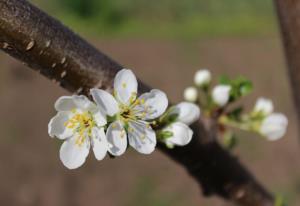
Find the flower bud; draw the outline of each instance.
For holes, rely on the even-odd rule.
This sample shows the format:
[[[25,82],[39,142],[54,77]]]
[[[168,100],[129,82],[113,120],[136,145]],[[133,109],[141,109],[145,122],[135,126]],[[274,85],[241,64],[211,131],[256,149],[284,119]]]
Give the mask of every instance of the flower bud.
[[[268,140],[273,141],[282,138],[286,132],[287,127],[288,123],[288,120],[285,115],[278,113],[273,113],[266,117],[263,121],[260,128],[260,133],[265,136]]]
[[[270,99],[264,98],[263,99],[262,97],[257,100],[254,108],[254,112],[261,112],[266,115],[268,115],[272,113],[273,111],[273,103]]]
[[[184,92],[184,99],[187,101],[192,102],[196,102],[198,97],[198,92],[196,88],[194,87],[189,87],[185,89]]]
[[[215,86],[212,92],[212,96],[214,103],[215,103],[219,106],[224,106],[228,103],[230,96],[230,94],[231,86],[227,85],[218,85],[216,86]]]
[[[194,82],[196,85],[201,87],[202,86],[209,84],[211,80],[211,75],[210,71],[206,69],[201,69],[203,70],[198,70],[195,74],[194,78]]]

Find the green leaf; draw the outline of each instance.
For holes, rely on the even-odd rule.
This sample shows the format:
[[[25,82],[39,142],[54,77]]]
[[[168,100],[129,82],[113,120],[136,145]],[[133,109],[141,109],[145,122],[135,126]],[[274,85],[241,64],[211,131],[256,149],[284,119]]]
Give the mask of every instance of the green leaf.
[[[220,84],[229,85],[231,86],[230,98],[230,102],[232,102],[243,96],[247,95],[252,91],[253,87],[252,82],[244,77],[241,76],[234,79],[229,79],[226,75],[225,77],[224,75],[220,77]]]
[[[172,113],[172,112],[174,109],[174,107],[170,107],[159,119],[159,122],[163,125],[168,125],[176,121],[178,117],[179,114],[177,113]]]
[[[232,86],[236,91],[237,97],[241,97],[246,95],[250,93],[252,91],[253,85],[252,87],[252,82],[244,77],[241,76],[239,77],[234,80],[233,81]]]
[[[230,79],[227,75],[221,75],[219,78],[219,83],[225,85],[231,85],[232,81]]]
[[[170,123],[175,122],[177,119],[179,115],[180,114],[174,113],[169,115],[168,114],[168,118],[167,122]]]
[[[241,106],[240,106],[236,108],[231,111],[227,114],[228,118],[232,120],[239,121],[241,119],[241,115],[243,111],[243,107]]]
[[[252,82],[249,81],[245,81],[241,83],[240,86],[240,92],[241,96],[245,96],[252,92],[253,88]]]

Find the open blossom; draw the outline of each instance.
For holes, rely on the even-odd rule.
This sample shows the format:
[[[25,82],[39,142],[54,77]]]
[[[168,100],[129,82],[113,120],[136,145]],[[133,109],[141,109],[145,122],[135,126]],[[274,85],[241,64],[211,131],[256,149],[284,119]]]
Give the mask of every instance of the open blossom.
[[[112,122],[109,126],[106,133],[107,139],[109,143],[109,152],[115,156],[119,156],[123,154],[127,147],[127,139],[132,147],[139,152],[145,154],[150,154],[155,149],[156,143],[156,132],[151,128],[149,120],[150,121],[157,118],[164,113],[168,105],[168,100],[164,92],[154,89],[147,93],[142,94],[138,99],[137,96],[137,86],[138,84],[135,76],[131,70],[123,69],[117,73],[114,82],[114,96],[104,90],[98,89],[91,89],[91,94],[98,106],[108,117],[108,119],[112,119]]]
[[[231,86],[227,85],[218,85],[213,88],[212,95],[213,101],[219,106],[224,106],[228,103],[230,96]]]
[[[48,132],[51,137],[57,137],[58,139],[65,140],[60,149],[60,158],[62,162],[67,168],[72,169],[80,167],[85,161],[89,153],[90,147],[92,147],[95,156],[97,160],[101,160],[105,157],[108,147],[104,130],[104,125],[106,124],[106,120],[104,116],[95,104],[89,100],[84,96],[77,96],[63,96],[58,99],[55,104],[55,109],[59,112],[50,121],[48,125]]]
[[[278,113],[273,113],[266,117],[263,121],[260,128],[260,133],[266,137],[267,139],[273,141],[282,138],[286,132],[287,127],[288,123],[288,120],[285,115]]]
[[[205,69],[200,69],[202,70],[198,70],[195,74],[194,79],[194,83],[198,86],[203,86],[209,84],[211,80],[211,74],[209,70]]]
[[[261,112],[265,115],[271,114],[272,113],[274,108],[273,103],[270,99],[264,98],[262,97],[257,100],[254,108],[254,112]]]
[[[167,115],[173,115],[175,114],[177,116],[176,121],[165,127],[162,131],[165,132],[169,132],[173,135],[172,136],[165,139],[164,140],[164,141],[167,145],[171,147],[175,145],[182,146],[186,145],[190,142],[192,138],[193,132],[189,127],[188,125],[192,124],[194,122],[198,119],[199,119],[200,114],[200,110],[198,106],[192,103],[187,102],[183,102],[174,106],[170,109],[170,113]]]
[[[194,87],[189,87],[185,89],[184,92],[184,99],[187,101],[192,102],[196,102],[198,97],[198,92],[196,88]]]

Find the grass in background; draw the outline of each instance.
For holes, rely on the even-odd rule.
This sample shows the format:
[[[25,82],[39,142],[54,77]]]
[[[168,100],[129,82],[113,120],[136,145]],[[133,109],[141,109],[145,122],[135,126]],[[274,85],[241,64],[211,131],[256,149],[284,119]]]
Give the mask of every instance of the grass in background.
[[[31,0],[37,5],[51,14],[55,16],[67,25],[76,31],[87,35],[105,37],[118,37],[125,38],[129,37],[180,38],[216,37],[221,36],[245,36],[266,35],[273,34],[276,29],[276,24],[271,0],[212,0],[208,1],[204,0],[187,0],[183,1],[165,0],[156,1],[140,0],[57,0],[50,1],[43,0]]]

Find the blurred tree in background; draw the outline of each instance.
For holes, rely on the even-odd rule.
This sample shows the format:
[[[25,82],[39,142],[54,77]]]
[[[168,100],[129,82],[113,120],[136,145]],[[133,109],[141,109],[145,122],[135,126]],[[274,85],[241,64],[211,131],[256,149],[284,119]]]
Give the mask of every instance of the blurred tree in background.
[[[165,0],[156,1],[140,0],[57,0],[50,1],[42,0],[31,0],[39,6],[60,19],[65,23],[76,30],[84,33],[108,36],[114,35],[119,37],[134,36],[164,36],[171,37],[175,36],[186,37],[190,37],[228,35],[255,35],[268,34],[276,30],[276,26],[273,21],[274,17],[271,0],[212,0],[208,1],[204,0],[187,0],[183,1]]]
[[[60,8],[62,8],[76,16],[78,18],[80,18],[88,20],[95,18],[100,21],[104,24],[110,26],[114,26],[119,24],[123,21],[125,20],[126,16],[124,12],[121,7],[117,6],[120,4],[116,1],[106,0],[60,0],[55,4],[63,6]]]

